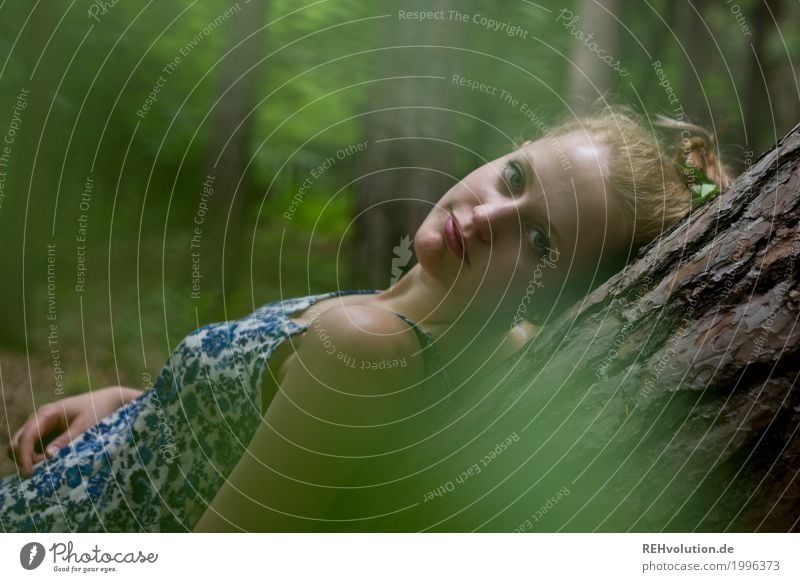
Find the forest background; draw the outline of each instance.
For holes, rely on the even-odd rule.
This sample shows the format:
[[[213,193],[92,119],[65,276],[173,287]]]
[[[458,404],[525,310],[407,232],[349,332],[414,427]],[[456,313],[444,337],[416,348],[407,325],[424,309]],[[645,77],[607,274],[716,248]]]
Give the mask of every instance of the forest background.
[[[200,324],[243,316],[268,301],[343,288],[383,288],[414,263],[408,240],[438,197],[475,167],[511,150],[524,139],[544,136],[556,121],[587,110],[599,96],[633,107],[652,119],[658,113],[687,119],[714,129],[724,158],[738,174],[796,124],[800,94],[793,58],[800,50],[800,4],[790,1],[644,1],[502,2],[445,0],[438,3],[334,0],[312,2],[207,0],[184,2],[72,1],[0,3],[0,357],[0,382],[6,415],[0,419],[0,433],[7,435],[37,406],[65,395],[112,384],[147,388],[180,338]],[[13,468],[2,458],[0,475]]]

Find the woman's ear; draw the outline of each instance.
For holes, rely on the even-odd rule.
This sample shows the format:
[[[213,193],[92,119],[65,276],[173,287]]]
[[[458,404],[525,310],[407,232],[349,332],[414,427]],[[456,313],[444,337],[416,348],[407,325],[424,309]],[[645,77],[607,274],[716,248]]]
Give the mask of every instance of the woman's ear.
[[[530,322],[526,320],[522,320],[509,331],[509,338],[513,344],[521,345],[531,340],[535,336],[538,331],[538,328]]]

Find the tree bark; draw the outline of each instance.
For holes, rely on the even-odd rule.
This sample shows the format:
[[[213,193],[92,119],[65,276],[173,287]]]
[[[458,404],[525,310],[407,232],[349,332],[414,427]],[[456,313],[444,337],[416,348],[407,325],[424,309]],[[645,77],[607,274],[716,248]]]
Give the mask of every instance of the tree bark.
[[[212,211],[205,217],[200,251],[205,280],[201,308],[214,310],[236,290],[242,255],[244,210],[253,188],[247,168],[250,152],[254,115],[252,110],[263,65],[257,66],[263,58],[265,31],[258,32],[267,23],[268,0],[259,0],[250,3],[230,19],[225,48],[230,53],[218,67],[217,93],[210,118],[204,175],[198,181],[197,190],[207,183],[213,186],[213,194],[210,204]]]
[[[800,124],[719,196],[643,250],[635,261],[547,326],[509,366],[468,386],[455,387],[451,395],[420,415],[428,415],[427,426],[409,435],[408,449],[376,462],[364,475],[380,475],[380,485],[348,506],[353,514],[386,516],[346,525],[357,529],[467,531],[797,531],[800,512],[800,393],[796,385],[800,364],[798,257],[800,249]]]

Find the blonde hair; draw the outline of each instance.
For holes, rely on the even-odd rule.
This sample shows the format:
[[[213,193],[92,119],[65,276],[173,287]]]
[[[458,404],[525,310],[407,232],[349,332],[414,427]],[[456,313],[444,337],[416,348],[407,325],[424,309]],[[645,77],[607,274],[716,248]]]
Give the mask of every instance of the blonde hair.
[[[634,251],[653,240],[689,214],[692,209],[692,194],[690,187],[698,177],[693,168],[703,173],[723,190],[730,184],[731,176],[729,168],[721,163],[716,142],[713,135],[701,127],[684,121],[658,116],[654,123],[648,123],[632,110],[619,107],[606,107],[598,113],[562,122],[551,130],[555,136],[575,131],[584,132],[593,142],[607,146],[607,155],[605,173],[606,183],[613,196],[617,197],[626,214],[631,244]],[[657,135],[654,125],[671,134],[670,139]]]

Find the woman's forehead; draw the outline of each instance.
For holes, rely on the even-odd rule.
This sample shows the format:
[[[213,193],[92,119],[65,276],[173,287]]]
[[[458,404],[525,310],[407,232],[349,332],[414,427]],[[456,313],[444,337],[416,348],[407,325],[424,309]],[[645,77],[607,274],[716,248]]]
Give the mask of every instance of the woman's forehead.
[[[559,135],[548,135],[535,140],[528,140],[521,145],[518,151],[536,163],[541,169],[557,173],[570,175],[575,178],[585,177],[590,179],[601,180],[606,167],[607,153],[607,146],[603,143],[591,138],[586,134],[577,130]]]
[[[525,143],[519,150],[531,164],[536,176],[534,199],[539,198],[549,216],[549,220],[558,230],[568,251],[574,246],[577,254],[596,243],[608,245],[621,229],[621,214],[617,202],[607,189],[605,180],[606,146],[591,139],[581,132],[572,132],[553,138],[546,136],[537,140]]]

